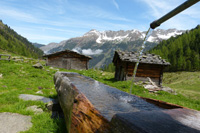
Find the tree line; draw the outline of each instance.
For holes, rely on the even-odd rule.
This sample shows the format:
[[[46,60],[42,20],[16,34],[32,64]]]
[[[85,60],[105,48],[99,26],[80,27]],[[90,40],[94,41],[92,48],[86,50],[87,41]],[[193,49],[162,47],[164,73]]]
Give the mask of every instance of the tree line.
[[[28,57],[39,58],[37,57],[42,57],[43,53],[43,51],[38,48],[34,47],[31,42],[30,42],[25,38],[20,35],[8,26],[4,24],[3,23],[1,19],[0,21],[0,49],[2,49],[16,54]]]
[[[199,71],[200,69],[200,25],[197,26],[197,27],[189,31],[187,31],[181,35],[175,37],[171,37],[170,39],[162,41],[162,42],[148,52],[153,53],[159,55],[163,58],[170,62],[172,64],[165,70],[168,71]]]

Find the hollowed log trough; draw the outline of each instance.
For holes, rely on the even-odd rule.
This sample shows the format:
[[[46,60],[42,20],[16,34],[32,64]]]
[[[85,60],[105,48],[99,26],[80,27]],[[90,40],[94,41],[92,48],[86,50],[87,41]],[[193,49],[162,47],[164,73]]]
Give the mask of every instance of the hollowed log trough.
[[[157,100],[151,99],[147,99],[132,95],[129,94],[112,87],[110,87],[90,78],[76,73],[62,72],[57,72],[54,77],[55,87],[58,94],[59,102],[64,113],[67,131],[70,133],[89,133],[98,132],[107,133],[111,132],[118,133],[135,133],[139,132],[144,133],[151,133],[160,132],[165,133],[172,132],[200,132],[200,115],[199,111],[188,109],[177,105],[171,104]]]

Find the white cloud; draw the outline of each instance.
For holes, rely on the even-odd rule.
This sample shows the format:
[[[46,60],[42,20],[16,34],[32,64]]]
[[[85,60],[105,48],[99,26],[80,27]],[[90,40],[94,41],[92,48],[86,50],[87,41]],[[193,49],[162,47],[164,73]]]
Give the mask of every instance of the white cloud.
[[[82,52],[82,54],[89,55],[93,55],[100,54],[104,51],[100,49],[95,50],[87,49],[83,49]]]
[[[30,14],[25,13],[17,10],[16,9],[8,8],[1,7],[0,10],[0,15],[3,16],[11,17],[17,20],[28,22],[34,22],[34,23],[38,22],[38,19],[33,16]]]
[[[113,3],[118,10],[119,10],[119,6],[117,2],[115,1],[117,0],[112,0]]]
[[[100,54],[104,51],[100,49],[95,50],[89,49],[81,49],[80,47],[76,47],[71,50],[78,53],[81,53],[85,55],[93,55]]]
[[[75,48],[73,48],[72,51],[79,53],[81,53],[81,48],[77,47]]]

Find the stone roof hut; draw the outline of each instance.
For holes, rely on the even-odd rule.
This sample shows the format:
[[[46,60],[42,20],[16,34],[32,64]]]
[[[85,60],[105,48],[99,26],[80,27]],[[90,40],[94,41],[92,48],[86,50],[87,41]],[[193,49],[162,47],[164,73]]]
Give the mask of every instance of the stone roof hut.
[[[136,83],[138,81],[148,81],[148,78],[146,77],[150,77],[152,81],[154,81],[157,85],[161,85],[162,81],[163,71],[164,67],[170,65],[170,64],[171,63],[167,62],[159,56],[154,54],[149,54],[143,53],[140,58],[140,62],[138,67],[135,79]],[[135,52],[129,52],[115,51],[113,62],[115,66],[115,79],[123,81],[124,80],[128,80],[132,79],[134,68],[138,58],[139,54]]]
[[[47,60],[46,65],[49,66],[61,68],[70,69],[75,69],[80,70],[85,69],[87,70],[89,65],[89,61],[91,58],[91,57],[83,55],[73,51],[68,50],[64,50],[64,51],[57,52],[52,54],[45,55],[42,57],[46,57]]]

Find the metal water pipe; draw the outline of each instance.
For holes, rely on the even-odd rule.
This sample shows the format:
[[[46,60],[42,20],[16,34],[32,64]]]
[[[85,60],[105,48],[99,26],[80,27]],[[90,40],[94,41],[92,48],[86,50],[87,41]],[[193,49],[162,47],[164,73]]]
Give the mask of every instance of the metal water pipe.
[[[150,26],[153,30],[154,29],[159,26],[164,22],[177,14],[184,10],[200,1],[200,0],[188,0],[182,4],[181,5],[177,7],[173,10],[162,17],[160,19],[156,20],[150,24]]]

